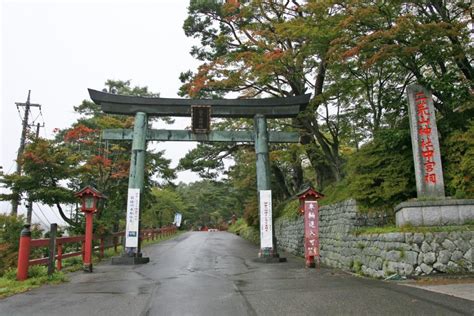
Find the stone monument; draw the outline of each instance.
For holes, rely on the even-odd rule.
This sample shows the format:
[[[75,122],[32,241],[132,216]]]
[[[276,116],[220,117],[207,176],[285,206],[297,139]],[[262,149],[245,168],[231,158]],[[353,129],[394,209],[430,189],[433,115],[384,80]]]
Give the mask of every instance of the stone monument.
[[[437,127],[432,95],[430,91],[419,85],[412,85],[407,88],[409,107],[409,117],[417,192],[417,200],[404,202],[395,207],[397,226],[411,225],[417,226],[459,225],[474,219],[474,200],[461,200],[445,198],[443,173]]]

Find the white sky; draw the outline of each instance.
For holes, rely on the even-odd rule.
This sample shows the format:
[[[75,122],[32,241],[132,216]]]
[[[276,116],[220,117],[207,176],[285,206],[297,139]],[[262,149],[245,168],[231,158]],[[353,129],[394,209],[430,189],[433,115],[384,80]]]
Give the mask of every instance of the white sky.
[[[0,164],[7,174],[15,170],[15,161],[21,133],[21,123],[15,102],[25,102],[30,89],[32,103],[40,103],[46,127],[40,130],[40,136],[50,138],[54,128],[66,128],[78,118],[73,111],[74,106],[89,98],[87,88],[102,90],[107,79],[132,80],[132,85],[148,86],[151,91],[160,93],[162,97],[176,97],[180,83],[178,79],[180,72],[196,68],[198,64],[189,54],[193,41],[185,36],[182,26],[187,14],[188,0],[165,0],[133,1],[129,0],[61,1],[23,1],[1,0],[1,105],[0,109],[1,157]],[[157,146],[166,150],[166,157],[172,159],[174,166],[195,143],[161,143]],[[198,176],[189,172],[179,174],[179,181],[188,182],[199,180]],[[174,125],[166,128],[184,129],[191,119],[181,119]],[[0,204],[0,211],[4,211],[9,205]],[[32,120],[36,117],[38,112],[32,109]],[[24,206],[19,211],[24,213]]]

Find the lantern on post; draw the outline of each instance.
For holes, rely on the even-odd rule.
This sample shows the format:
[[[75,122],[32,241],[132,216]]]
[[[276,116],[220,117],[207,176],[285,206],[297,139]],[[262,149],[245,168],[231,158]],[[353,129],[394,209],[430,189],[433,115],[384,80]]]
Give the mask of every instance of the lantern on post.
[[[319,267],[319,209],[317,200],[324,197],[323,194],[318,192],[311,187],[308,187],[297,194],[300,202],[300,214],[304,216],[304,247],[305,251],[306,267],[311,268],[315,268],[315,263],[314,259],[316,256]]]
[[[93,215],[97,210],[98,203],[100,199],[104,199],[107,197],[96,189],[90,186],[86,186],[74,195],[81,199],[81,211],[85,213],[86,224],[85,233],[85,241],[83,267],[84,271],[88,272],[92,272],[92,250],[93,228]]]

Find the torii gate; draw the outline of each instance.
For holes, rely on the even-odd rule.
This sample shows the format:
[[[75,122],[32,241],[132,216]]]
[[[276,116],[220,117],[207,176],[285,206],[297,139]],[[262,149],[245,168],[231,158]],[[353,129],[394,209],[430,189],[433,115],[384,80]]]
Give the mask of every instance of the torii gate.
[[[125,241],[126,252],[122,257],[113,259],[112,263],[123,264],[146,263],[150,258],[142,258],[139,239],[139,203],[144,184],[144,169],[145,163],[146,141],[188,141],[211,142],[254,142],[256,154],[257,187],[259,198],[260,228],[260,246],[259,257],[267,262],[279,259],[273,244],[273,237],[269,159],[268,143],[299,143],[299,134],[295,132],[272,132],[267,130],[267,118],[288,118],[295,117],[307,106],[311,94],[284,98],[250,99],[196,99],[158,98],[118,95],[88,89],[91,98],[106,113],[128,115],[135,115],[134,130],[116,129],[103,130],[103,139],[110,140],[132,140],[132,152],[128,190],[126,242]],[[147,128],[148,116],[161,116],[192,117],[192,130],[155,130]],[[255,118],[254,132],[248,131],[210,131],[210,117],[225,118]]]

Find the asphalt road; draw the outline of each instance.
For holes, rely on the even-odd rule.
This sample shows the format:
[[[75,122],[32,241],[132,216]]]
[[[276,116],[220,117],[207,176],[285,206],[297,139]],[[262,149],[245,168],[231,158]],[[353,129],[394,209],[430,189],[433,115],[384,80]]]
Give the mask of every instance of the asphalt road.
[[[174,239],[145,248],[144,253],[152,259],[149,264],[138,266],[113,266],[109,264],[97,265],[93,274],[80,272],[72,274],[70,282],[53,286],[47,286],[0,300],[0,315],[115,315],[316,315],[474,315],[474,302],[467,300],[394,283],[356,277],[338,270],[330,269],[305,269],[303,259],[287,255],[288,262],[273,264],[258,263],[253,261],[257,253],[257,247],[234,235],[223,232],[194,232],[181,235]]]

